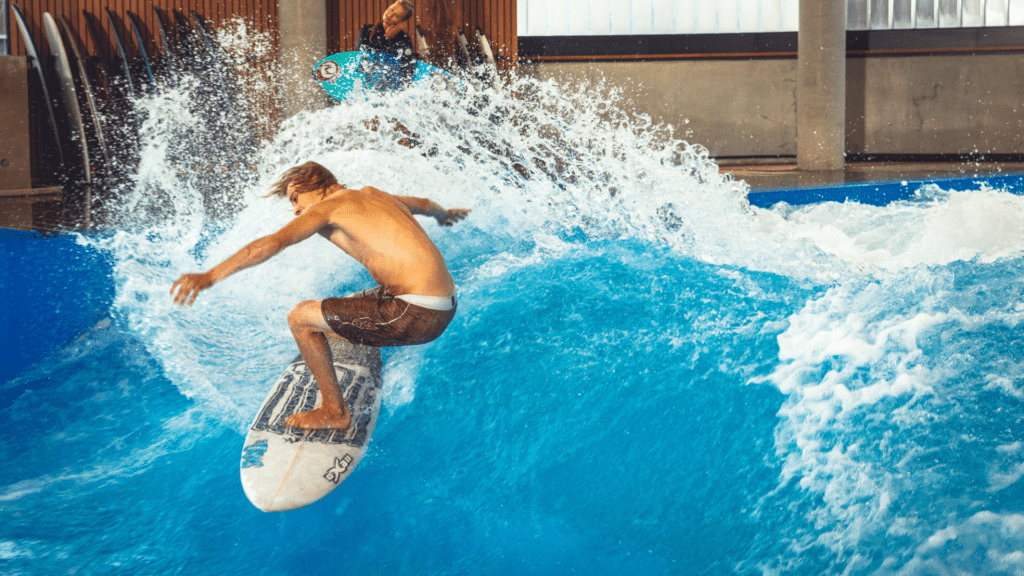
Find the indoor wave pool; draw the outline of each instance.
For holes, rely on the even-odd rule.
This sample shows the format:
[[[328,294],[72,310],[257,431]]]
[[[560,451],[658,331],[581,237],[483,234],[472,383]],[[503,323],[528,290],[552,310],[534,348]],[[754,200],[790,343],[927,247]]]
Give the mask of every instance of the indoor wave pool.
[[[0,380],[0,572],[7,575],[92,574],[319,574],[855,575],[1024,574],[1024,198],[1018,185],[998,178],[888,184],[906,193],[874,203],[833,191],[809,202],[758,197],[741,181],[722,176],[705,151],[576,88],[521,79],[516,98],[419,90],[374,95],[289,119],[276,137],[216,181],[232,190],[230,209],[211,217],[203,172],[181,167],[217,139],[199,137],[187,86],[136,103],[145,120],[140,161],[131,181],[106,202],[111,227],[48,237],[3,230],[3,376]],[[297,352],[284,318],[297,301],[349,293],[373,284],[365,270],[317,237],[216,285],[187,310],[174,307],[168,290],[180,273],[202,270],[290,220],[290,206],[263,196],[282,170],[306,160],[320,161],[351,187],[367,185],[474,211],[451,230],[422,222],[448,262],[461,294],[458,313],[445,335],[426,346],[384,350],[384,397],[380,420],[365,459],[347,481],[326,498],[300,510],[266,515],[249,504],[240,488],[239,463],[244,433],[263,396]],[[413,148],[392,128],[399,123],[415,137]]]

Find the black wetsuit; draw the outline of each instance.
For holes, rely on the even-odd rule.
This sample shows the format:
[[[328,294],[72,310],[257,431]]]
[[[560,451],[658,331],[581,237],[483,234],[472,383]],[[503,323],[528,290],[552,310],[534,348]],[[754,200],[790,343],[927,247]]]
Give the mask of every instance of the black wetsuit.
[[[399,62],[399,82],[404,85],[410,81],[415,73],[416,68],[415,64],[416,60],[413,50],[413,45],[410,36],[404,31],[400,31],[391,39],[386,38],[382,25],[378,24],[373,26],[365,25],[360,28],[356,45],[356,50],[386,54],[396,57]]]
[[[391,55],[400,59],[403,63],[413,58],[413,45],[410,36],[404,31],[399,31],[391,40],[386,37],[382,26],[378,24],[377,26],[365,25],[360,29],[356,49],[359,50],[377,52]]]

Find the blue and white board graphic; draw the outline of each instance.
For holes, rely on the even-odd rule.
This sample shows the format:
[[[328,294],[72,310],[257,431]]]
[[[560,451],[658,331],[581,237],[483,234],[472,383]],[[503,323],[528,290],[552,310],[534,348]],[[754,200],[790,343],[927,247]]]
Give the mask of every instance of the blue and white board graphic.
[[[404,73],[409,81],[416,82],[434,78],[446,78],[454,81],[454,77],[440,69],[419,61],[409,62],[403,72],[403,65],[397,57],[382,53],[358,51],[333,54],[319,61],[313,68],[313,77],[333,99],[344,101],[353,93],[368,90],[385,91],[396,90],[402,86]]]
[[[245,494],[256,507],[266,512],[290,510],[308,505],[327,495],[349,476],[364,455],[376,423],[381,401],[381,357],[379,349],[356,345],[330,337],[332,359],[338,382],[352,417],[352,424],[345,430],[302,430],[287,425],[284,420],[292,414],[312,409],[320,404],[319,388],[301,356],[293,361],[272,388],[258,411],[245,439],[240,464],[241,481]]]

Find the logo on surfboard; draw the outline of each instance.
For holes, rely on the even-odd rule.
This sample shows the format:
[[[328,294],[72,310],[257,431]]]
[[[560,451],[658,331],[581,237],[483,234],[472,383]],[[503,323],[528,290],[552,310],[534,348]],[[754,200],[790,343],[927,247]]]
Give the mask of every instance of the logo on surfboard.
[[[244,447],[243,451],[241,468],[263,467],[262,459],[268,448],[268,441],[264,439]]]
[[[346,454],[343,458],[335,458],[333,467],[324,474],[324,478],[330,482],[337,484],[342,480],[345,474],[349,469],[353,460],[350,455]]]
[[[317,80],[323,82],[331,81],[339,77],[341,72],[339,64],[331,60],[325,60],[316,68],[315,75]]]

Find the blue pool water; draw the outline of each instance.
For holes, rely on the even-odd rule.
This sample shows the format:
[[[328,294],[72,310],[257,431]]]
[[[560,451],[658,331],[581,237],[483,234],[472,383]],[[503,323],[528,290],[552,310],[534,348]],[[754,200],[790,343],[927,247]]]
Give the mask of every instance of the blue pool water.
[[[926,183],[906,199],[882,206],[850,201],[759,208],[746,202],[746,184],[720,177],[706,153],[585,90],[523,80],[514,100],[473,92],[457,97],[427,90],[379,95],[291,119],[231,180],[240,199],[213,221],[205,217],[201,167],[186,171],[180,159],[203,152],[187,89],[138,103],[148,120],[141,163],[111,209],[128,224],[93,234],[40,239],[9,232],[0,239],[5,268],[4,365],[0,412],[0,571],[4,574],[793,574],[1024,574],[1023,200],[1014,189],[983,184],[957,190]],[[365,288],[370,277],[320,239],[313,239],[205,291],[192,309],[175,309],[167,293],[180,272],[204,269],[289,220],[288,206],[261,197],[282,169],[308,159],[320,160],[351,186],[366,184],[474,210],[469,219],[449,230],[423,223],[444,253],[460,288],[460,310],[445,336],[426,346],[385,351],[385,395],[379,426],[363,463],[337,491],[307,508],[280,514],[261,514],[243,496],[237,473],[244,429],[267,390],[296,351],[284,319],[294,302]],[[395,120],[417,135],[417,148],[402,147]]]

